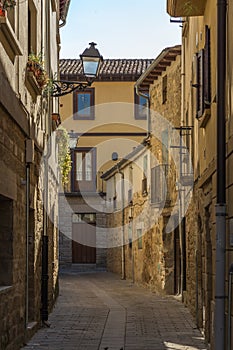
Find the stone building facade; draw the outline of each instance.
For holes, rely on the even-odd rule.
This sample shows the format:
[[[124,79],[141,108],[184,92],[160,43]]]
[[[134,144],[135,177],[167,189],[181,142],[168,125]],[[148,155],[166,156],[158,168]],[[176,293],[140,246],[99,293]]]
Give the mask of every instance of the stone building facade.
[[[148,135],[140,145],[116,165],[103,174],[107,187],[106,201],[108,206],[112,206],[112,212],[108,215],[107,226],[110,230],[115,230],[115,237],[122,235],[123,246],[116,242],[115,246],[108,249],[107,260],[108,269],[134,281],[146,285],[156,292],[170,294],[179,293],[181,286],[181,267],[180,238],[179,227],[174,221],[178,221],[179,205],[177,201],[178,193],[176,189],[176,161],[173,157],[178,155],[179,164],[179,152],[169,152],[172,144],[174,129],[180,127],[181,89],[180,79],[181,65],[181,50],[180,45],[163,50],[138,80],[136,84],[138,91],[142,94],[149,91],[150,110],[148,109],[149,126]],[[173,223],[173,229],[169,232],[165,232],[170,219]],[[125,183],[122,189],[121,180]]]
[[[18,349],[39,326],[41,321],[47,321],[48,312],[52,309],[58,292],[58,186],[58,173],[55,160],[57,156],[49,151],[55,145],[50,136],[56,126],[53,124],[51,114],[58,111],[58,102],[43,94],[46,83],[42,76],[32,71],[32,65],[29,61],[29,54],[37,59],[40,73],[47,77],[51,77],[58,71],[58,51],[59,47],[58,36],[59,21],[65,17],[69,1],[45,1],[42,7],[42,1],[27,0],[29,1],[16,1],[16,5],[12,8],[7,8],[4,15],[0,15],[0,198],[0,349]]]
[[[185,229],[187,258],[186,273],[186,289],[184,293],[184,300],[194,315],[197,324],[203,331],[211,349],[215,349],[215,341],[225,337],[225,345],[216,348],[226,348],[232,332],[227,331],[228,322],[232,317],[232,308],[230,317],[228,310],[230,297],[228,292],[229,282],[229,268],[232,262],[232,151],[232,62],[233,54],[231,22],[233,8],[231,2],[190,1],[187,9],[187,1],[181,0],[176,2],[167,0],[167,10],[171,16],[183,17],[182,42],[182,99],[181,120],[182,126],[192,126],[191,152],[194,172],[194,180],[193,199],[186,216],[186,225]],[[217,192],[219,185],[219,178],[217,174],[217,157],[225,162],[226,176],[226,197],[227,215],[225,219],[226,229],[218,233],[216,223],[218,219],[216,214]],[[217,141],[221,127],[217,125],[218,116],[225,120],[226,134],[223,138],[223,144],[226,139],[226,157],[218,155]],[[217,82],[217,73],[222,65],[217,63],[220,54],[225,56],[223,60],[226,64],[226,72],[221,73],[226,87],[225,101],[221,99],[221,92],[219,93],[220,80]],[[223,262],[226,271],[216,277],[216,266],[221,259],[216,258],[216,252],[219,248],[219,243],[223,252]],[[223,25],[218,26],[217,18],[220,10],[226,21],[226,32]],[[225,290],[224,296],[220,297],[216,287],[221,284]],[[216,306],[221,297],[223,306],[219,316]],[[221,45],[226,39],[226,49],[217,50],[219,44]],[[221,115],[217,112],[221,102],[225,108]],[[218,41],[218,35],[223,30],[223,36]],[[224,179],[224,172],[219,175]],[[224,242],[226,237],[226,246]],[[221,318],[221,324],[218,323]]]

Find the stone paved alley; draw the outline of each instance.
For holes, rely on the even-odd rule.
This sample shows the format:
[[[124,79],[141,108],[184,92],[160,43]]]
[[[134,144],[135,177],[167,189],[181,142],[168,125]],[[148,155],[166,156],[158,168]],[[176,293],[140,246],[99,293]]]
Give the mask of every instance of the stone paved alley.
[[[160,297],[144,288],[134,285],[129,281],[121,280],[119,276],[104,272],[83,274],[62,274],[60,281],[60,295],[53,312],[49,318],[51,328],[42,328],[37,333],[23,349],[28,350],[36,349],[41,350],[45,349],[64,350],[70,349],[81,350],[166,350],[202,350],[206,349],[203,338],[197,329],[187,309],[178,301],[171,297]]]

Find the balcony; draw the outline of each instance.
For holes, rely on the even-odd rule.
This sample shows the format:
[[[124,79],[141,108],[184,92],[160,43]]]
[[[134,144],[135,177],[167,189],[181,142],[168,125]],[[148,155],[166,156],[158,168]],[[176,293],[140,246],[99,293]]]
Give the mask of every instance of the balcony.
[[[206,4],[206,0],[167,0],[167,11],[171,17],[180,17],[199,16],[203,16],[204,14]]]

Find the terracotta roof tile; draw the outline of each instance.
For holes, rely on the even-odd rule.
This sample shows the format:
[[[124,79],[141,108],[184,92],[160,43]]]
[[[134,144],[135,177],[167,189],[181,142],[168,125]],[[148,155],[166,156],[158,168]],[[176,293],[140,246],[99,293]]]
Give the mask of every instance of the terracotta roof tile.
[[[153,59],[105,59],[101,67],[98,79],[96,80],[127,80],[134,81],[138,79],[141,74],[143,74],[153,61]],[[61,78],[69,80],[70,79],[83,79],[82,72],[81,61],[78,59],[60,59],[60,74]]]

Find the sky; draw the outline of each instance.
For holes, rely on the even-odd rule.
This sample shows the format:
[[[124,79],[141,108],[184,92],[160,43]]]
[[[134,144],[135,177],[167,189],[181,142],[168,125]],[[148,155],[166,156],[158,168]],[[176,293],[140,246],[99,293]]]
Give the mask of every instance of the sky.
[[[156,58],[165,47],[181,44],[181,29],[179,23],[170,23],[170,17],[166,12],[166,0],[71,0],[66,25],[61,28],[61,49],[60,58],[78,58],[90,42],[94,41],[101,54],[105,58]]]

